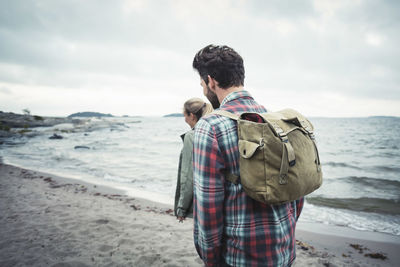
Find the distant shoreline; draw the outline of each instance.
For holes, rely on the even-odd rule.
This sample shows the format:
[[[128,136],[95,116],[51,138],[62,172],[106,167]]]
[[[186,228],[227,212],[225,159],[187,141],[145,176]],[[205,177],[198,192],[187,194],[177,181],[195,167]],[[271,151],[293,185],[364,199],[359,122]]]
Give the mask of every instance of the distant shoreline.
[[[183,117],[185,116],[181,113],[173,113],[165,115],[162,117]]]

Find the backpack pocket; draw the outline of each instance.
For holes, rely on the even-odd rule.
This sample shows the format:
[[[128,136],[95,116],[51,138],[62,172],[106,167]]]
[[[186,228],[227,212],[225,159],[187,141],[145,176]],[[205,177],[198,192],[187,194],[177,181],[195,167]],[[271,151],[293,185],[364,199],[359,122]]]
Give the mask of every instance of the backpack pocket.
[[[239,146],[239,150],[240,156],[246,159],[248,159],[252,157],[259,147],[261,147],[265,144],[252,142],[245,140],[239,140],[238,144]]]

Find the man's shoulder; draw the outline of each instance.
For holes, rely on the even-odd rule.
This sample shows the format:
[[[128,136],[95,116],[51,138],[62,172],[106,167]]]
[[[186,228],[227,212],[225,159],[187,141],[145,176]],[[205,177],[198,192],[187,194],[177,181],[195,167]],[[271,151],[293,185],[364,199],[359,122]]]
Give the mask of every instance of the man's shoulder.
[[[217,132],[221,129],[220,128],[227,124],[234,124],[234,121],[226,117],[217,114],[211,113],[201,118],[196,125],[195,130],[196,132],[205,130],[208,131],[213,131]]]
[[[243,96],[239,96],[223,103],[223,105],[217,110],[221,110],[230,112],[239,115],[245,112],[252,112],[263,113],[267,112],[264,106],[257,103],[247,92],[242,91]],[[229,131],[231,128],[236,127],[236,122],[229,118],[212,112],[205,116],[200,119],[196,126],[196,129],[212,131],[217,132],[215,133]],[[233,93],[231,96],[234,97]]]
[[[221,110],[226,111],[239,115],[246,112],[249,112],[264,113],[268,111],[262,106],[254,102],[252,105],[230,106],[224,106],[217,110]],[[199,119],[201,120],[197,123],[199,123],[204,126],[213,128],[221,125],[225,125],[228,122],[234,122],[233,120],[227,117],[221,115],[219,114],[211,113]],[[197,124],[196,127],[197,129]]]

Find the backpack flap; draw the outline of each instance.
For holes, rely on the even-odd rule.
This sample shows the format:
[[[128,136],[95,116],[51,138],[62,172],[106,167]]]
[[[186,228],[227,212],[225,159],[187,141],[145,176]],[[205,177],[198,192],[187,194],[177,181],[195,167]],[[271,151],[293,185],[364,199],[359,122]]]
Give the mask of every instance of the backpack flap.
[[[245,140],[239,140],[238,144],[239,146],[239,152],[241,156],[242,157],[248,159],[252,157],[258,148],[263,146],[262,140],[258,143],[253,142]]]
[[[282,121],[295,125],[305,130],[307,133],[312,134],[314,129],[314,128],[310,121],[301,114],[294,110],[290,109],[285,109],[279,112],[279,113],[283,114],[284,118],[283,116]]]
[[[291,118],[283,118],[282,121],[283,121],[294,124],[295,125],[299,127],[303,127],[304,123],[304,122],[302,123],[298,117],[295,117]]]

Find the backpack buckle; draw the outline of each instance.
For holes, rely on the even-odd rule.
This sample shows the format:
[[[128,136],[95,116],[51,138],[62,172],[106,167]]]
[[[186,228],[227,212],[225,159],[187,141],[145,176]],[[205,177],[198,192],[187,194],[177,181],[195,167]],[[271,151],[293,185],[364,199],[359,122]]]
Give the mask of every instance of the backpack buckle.
[[[284,133],[283,129],[278,126],[279,125],[274,125],[277,133],[279,135],[285,134]]]
[[[265,147],[264,146],[264,139],[262,138],[260,138],[259,144],[259,148]]]
[[[289,140],[286,134],[282,134],[284,135],[279,135],[280,138],[283,143],[288,143]]]
[[[284,185],[285,183],[286,185],[288,181],[287,178],[287,174],[280,174],[279,177],[279,184]]]
[[[315,136],[313,132],[314,131],[309,132],[308,134],[310,138],[310,139],[314,141],[315,140]]]
[[[288,142],[288,138],[286,133],[284,131],[278,124],[274,123],[273,122],[273,127],[277,135],[278,135],[282,142]]]

